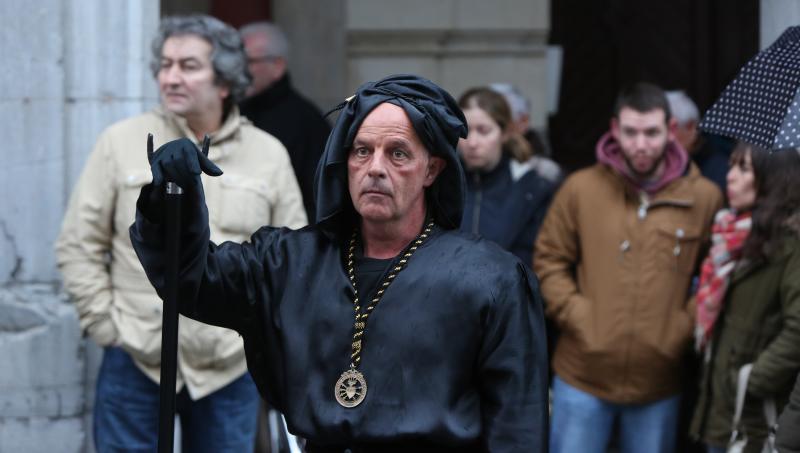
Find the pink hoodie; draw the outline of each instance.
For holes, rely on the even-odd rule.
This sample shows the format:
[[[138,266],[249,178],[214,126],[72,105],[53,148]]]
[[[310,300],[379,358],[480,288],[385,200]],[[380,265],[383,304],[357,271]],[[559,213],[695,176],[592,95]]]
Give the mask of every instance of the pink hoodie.
[[[677,141],[669,141],[666,146],[664,158],[664,172],[658,180],[650,181],[641,181],[632,174],[624,159],[620,146],[613,137],[611,132],[607,132],[599,140],[596,147],[596,155],[597,161],[609,166],[625,177],[633,186],[652,195],[683,175],[687,167],[689,160],[688,154]]]

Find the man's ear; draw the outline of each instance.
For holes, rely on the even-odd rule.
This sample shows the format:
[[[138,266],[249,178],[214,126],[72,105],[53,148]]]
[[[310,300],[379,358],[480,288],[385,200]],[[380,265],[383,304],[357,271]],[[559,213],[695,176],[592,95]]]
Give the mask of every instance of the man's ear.
[[[230,94],[230,89],[227,85],[221,84],[217,86],[220,88],[219,94],[220,100],[224,101]]]
[[[434,182],[436,178],[446,166],[446,161],[440,157],[432,156],[429,160],[426,170],[426,175],[424,183],[424,187],[430,187]]]
[[[678,127],[678,124],[676,118],[672,117],[668,122],[667,126],[668,132],[668,137],[670,141],[673,141],[677,140],[676,132]]]
[[[278,80],[284,76],[287,70],[287,60],[282,57],[277,57],[274,62],[274,66],[275,70],[274,72],[275,80]]]
[[[610,130],[613,138],[617,141],[619,141],[620,132],[619,129],[619,122],[617,118],[618,117],[612,117],[610,121]]]

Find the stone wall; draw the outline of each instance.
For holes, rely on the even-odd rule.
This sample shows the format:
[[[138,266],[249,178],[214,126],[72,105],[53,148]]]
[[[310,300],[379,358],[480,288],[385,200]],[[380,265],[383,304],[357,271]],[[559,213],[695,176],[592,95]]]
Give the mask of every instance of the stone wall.
[[[151,0],[3,0],[0,4],[0,52],[4,59],[0,75],[0,120],[4,125],[0,159],[3,163],[3,175],[0,179],[0,358],[0,452],[90,452],[90,407],[100,351],[81,337],[74,309],[60,291],[59,276],[54,262],[53,243],[59,229],[67,199],[99,132],[113,121],[141,112],[156,102],[156,90],[147,68],[150,42],[158,24],[159,2]]]
[[[546,40],[549,29],[549,0],[502,0],[494,2],[479,0],[409,0],[401,2],[389,0],[334,0],[321,5],[311,0],[273,0],[275,21],[288,32],[292,48],[289,66],[296,86],[325,110],[337,104],[352,93],[361,83],[395,73],[414,73],[427,77],[441,85],[456,97],[467,88],[494,82],[513,83],[532,100],[532,124],[537,127],[545,126],[548,100],[548,69]]]

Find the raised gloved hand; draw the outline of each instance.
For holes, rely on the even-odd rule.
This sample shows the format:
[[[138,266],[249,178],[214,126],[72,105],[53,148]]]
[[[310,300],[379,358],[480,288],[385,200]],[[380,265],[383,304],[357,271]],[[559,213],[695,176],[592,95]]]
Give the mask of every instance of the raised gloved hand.
[[[202,153],[190,139],[182,138],[168,142],[160,147],[153,153],[152,148],[152,135],[148,135],[148,160],[150,164],[152,176],[152,186],[161,187],[167,181],[177,183],[183,190],[191,190],[200,185],[200,177],[201,171],[211,176],[219,176],[224,172],[207,157],[210,140],[207,135],[204,140]]]
[[[153,182],[142,187],[137,203],[137,208],[150,222],[161,223],[165,207],[165,183],[169,181],[178,184],[190,198],[187,202],[196,204],[201,203],[204,197],[200,180],[200,173],[204,172],[211,176],[219,176],[223,172],[207,157],[210,140],[207,135],[204,140],[202,153],[194,143],[185,138],[172,141],[161,146],[157,151],[153,152],[153,139],[152,134],[148,134],[147,143],[147,152],[153,178]],[[183,214],[190,215],[192,210],[186,209]]]

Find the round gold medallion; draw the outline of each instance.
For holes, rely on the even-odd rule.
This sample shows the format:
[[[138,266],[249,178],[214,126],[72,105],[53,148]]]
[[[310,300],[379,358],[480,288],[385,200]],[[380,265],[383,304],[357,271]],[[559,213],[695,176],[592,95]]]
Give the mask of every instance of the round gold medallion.
[[[335,397],[338,403],[344,407],[349,408],[358,406],[365,398],[367,390],[367,386],[366,381],[362,373],[355,369],[351,368],[342,373],[335,386]]]

